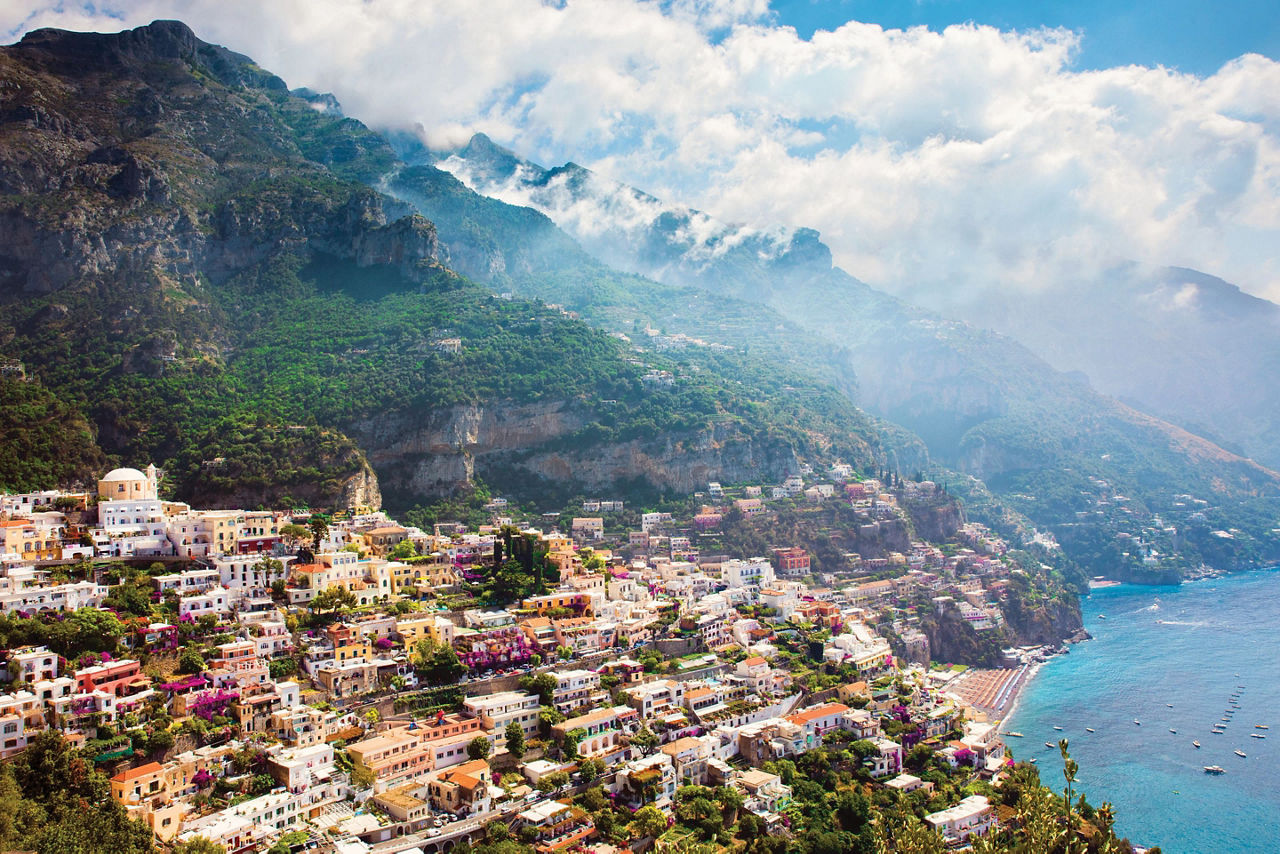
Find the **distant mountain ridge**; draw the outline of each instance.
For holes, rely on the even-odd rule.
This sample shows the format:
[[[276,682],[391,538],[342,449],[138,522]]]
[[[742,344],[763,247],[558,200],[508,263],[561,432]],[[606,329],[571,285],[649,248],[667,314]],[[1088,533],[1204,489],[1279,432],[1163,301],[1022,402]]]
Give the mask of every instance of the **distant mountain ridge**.
[[[756,312],[758,330],[768,335],[772,316],[802,332],[776,344],[781,355],[794,340],[822,346],[816,361],[829,371],[852,371],[858,382],[847,387],[861,406],[922,436],[937,460],[980,477],[1038,522],[1063,528],[1080,512],[1079,495],[1095,493],[1099,481],[1156,509],[1184,491],[1224,498],[1275,496],[1276,473],[1198,436],[1096,392],[1077,375],[1060,373],[1010,338],[917,309],[862,283],[832,265],[830,252],[811,230],[767,234],[718,223],[700,212],[665,205],[645,193],[599,178],[576,164],[548,170],[508,152],[479,135],[459,151],[432,154],[403,136],[394,140],[403,159],[448,169],[494,197],[533,206],[564,226],[578,241],[630,272],[656,275],[663,284],[618,278],[633,305],[641,305],[646,288],[668,294],[673,287],[703,297],[687,296],[682,311],[665,314],[669,325],[712,326],[707,319],[723,305],[740,305],[739,313]],[[589,312],[591,296],[566,284],[557,272],[529,267],[515,277],[527,291]],[[437,217],[443,240],[458,242],[459,233]],[[416,201],[393,186],[389,190],[410,202]],[[430,205],[418,204],[419,211],[432,216]],[[698,319],[688,308],[705,306]]]
[[[1210,438],[1271,467],[1280,467],[1280,387],[1269,380],[1280,366],[1280,306],[1245,293],[1233,285],[1199,271],[1129,263],[1056,287],[1049,285],[1012,294],[995,287],[981,293],[966,289],[942,294],[903,286],[902,293],[936,312],[1006,334],[1062,371],[1082,371],[1099,390]],[[830,253],[811,229],[762,231],[721,223],[700,211],[668,204],[637,189],[609,181],[574,163],[547,169],[504,150],[479,133],[460,151],[431,155],[481,192],[545,212],[597,257],[614,266],[665,282],[704,287],[712,282],[724,292],[768,302],[769,283],[811,261],[821,276],[830,265]],[[858,286],[848,280],[828,282],[835,288]]]

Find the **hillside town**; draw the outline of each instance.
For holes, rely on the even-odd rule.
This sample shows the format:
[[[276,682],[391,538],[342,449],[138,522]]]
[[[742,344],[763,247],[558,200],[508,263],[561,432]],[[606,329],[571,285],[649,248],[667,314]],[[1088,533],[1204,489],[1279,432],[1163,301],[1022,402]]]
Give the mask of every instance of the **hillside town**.
[[[970,637],[1004,637],[1011,594],[1046,590],[1000,538],[978,525],[959,523],[944,544],[910,540],[904,550],[842,555],[843,570],[816,572],[806,548],[783,542],[750,559],[702,553],[698,533],[775,513],[774,502],[842,505],[869,527],[907,519],[900,501],[941,492],[929,481],[889,484],[836,465],[824,480],[798,475],[778,485],[708,486],[691,518],[641,512],[635,531],[611,526],[625,502],[587,499],[563,532],[516,525],[504,500],[492,500],[490,525],[437,524],[431,532],[400,524],[382,512],[203,510],[160,498],[162,473],[153,467],[106,472],[93,493],[49,492],[0,496],[0,624],[5,642],[0,710],[0,758],[10,759],[58,738],[110,777],[110,794],[165,847],[206,840],[228,852],[324,850],[346,853],[446,852],[463,843],[515,839],[542,852],[655,845],[660,852],[723,836],[786,838],[815,819],[805,811],[816,782],[862,803],[899,803],[949,846],[961,846],[1010,820],[996,789],[1015,768],[998,728],[1028,670],[1047,650],[1038,645],[1000,650],[998,667],[939,664],[929,636],[944,619]]]

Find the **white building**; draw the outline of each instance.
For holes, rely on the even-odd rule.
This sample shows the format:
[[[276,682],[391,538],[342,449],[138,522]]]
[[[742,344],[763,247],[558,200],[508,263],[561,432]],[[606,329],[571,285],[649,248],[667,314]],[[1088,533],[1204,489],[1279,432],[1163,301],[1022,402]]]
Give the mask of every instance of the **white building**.
[[[995,828],[998,822],[994,812],[986,796],[973,795],[965,798],[958,805],[925,816],[925,821],[942,835],[948,844],[962,844],[975,836],[982,836]]]

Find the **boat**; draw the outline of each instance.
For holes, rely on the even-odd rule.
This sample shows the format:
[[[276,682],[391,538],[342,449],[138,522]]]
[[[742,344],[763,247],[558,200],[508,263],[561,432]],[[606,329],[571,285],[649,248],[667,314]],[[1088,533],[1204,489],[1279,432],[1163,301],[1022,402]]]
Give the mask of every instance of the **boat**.
[[[1028,760],[1028,761],[1033,764],[1037,762],[1037,758],[1033,757]]]
[[[1173,728],[1171,728],[1170,727],[1169,732],[1175,734],[1177,733],[1177,730]]]
[[[1053,728],[1056,731],[1061,731],[1064,729],[1060,726],[1055,725]]]
[[[1204,772],[1212,774],[1221,774],[1225,773],[1225,769],[1220,766],[1214,765],[1209,766],[1204,766]]]
[[[1255,728],[1258,729],[1265,730],[1269,729],[1269,725],[1264,725],[1254,724]]]
[[[1260,739],[1264,739],[1267,737],[1266,736],[1258,733],[1249,734],[1254,738]]]
[[[1086,732],[1093,733],[1095,732],[1095,729],[1086,727]]]
[[[1233,752],[1237,755],[1242,758],[1246,758],[1246,754],[1242,751],[1238,749]]]
[[[1198,749],[1201,748],[1201,744],[1197,741],[1193,741],[1193,746]]]
[[[1165,703],[1168,708],[1173,708],[1173,704],[1169,703]]]
[[[1097,617],[1100,620],[1106,620],[1107,616],[1104,614],[1098,614]]]
[[[1053,748],[1054,746],[1053,744],[1049,742],[1045,742],[1044,745],[1047,748]]]
[[[1140,726],[1141,724],[1139,720],[1134,718],[1133,723],[1136,725]]]
[[[1020,737],[1018,738],[1025,737],[1023,733],[1015,731],[1010,731],[1006,733],[1007,736],[1016,737]]]

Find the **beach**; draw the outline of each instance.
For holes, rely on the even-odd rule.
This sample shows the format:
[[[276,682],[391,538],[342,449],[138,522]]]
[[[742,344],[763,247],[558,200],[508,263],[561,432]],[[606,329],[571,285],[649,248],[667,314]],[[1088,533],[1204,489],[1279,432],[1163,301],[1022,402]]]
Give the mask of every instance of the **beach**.
[[[971,669],[951,680],[946,686],[946,690],[957,695],[967,703],[985,712],[991,721],[1006,720],[1016,708],[1022,691],[1030,679],[1038,670],[1042,663],[1023,664],[1015,668]]]

